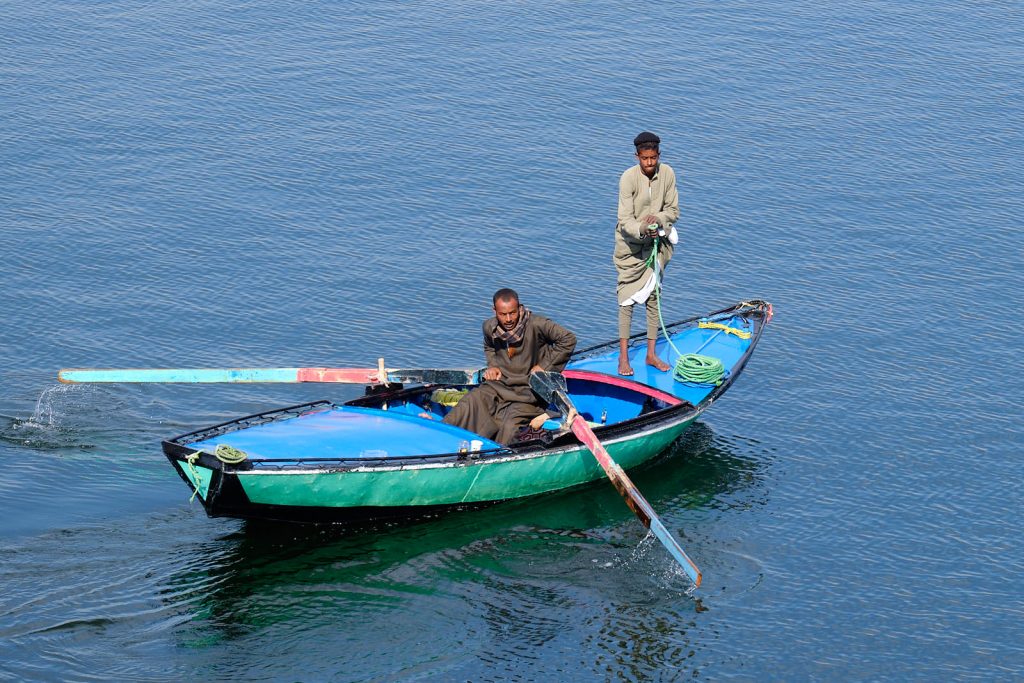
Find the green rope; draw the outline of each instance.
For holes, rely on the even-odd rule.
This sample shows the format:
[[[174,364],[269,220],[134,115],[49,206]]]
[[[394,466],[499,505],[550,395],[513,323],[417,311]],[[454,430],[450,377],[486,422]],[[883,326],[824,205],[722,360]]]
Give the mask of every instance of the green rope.
[[[724,366],[720,360],[713,357],[694,354],[686,354],[679,358],[674,371],[674,376],[677,381],[690,383],[719,385],[724,374]]]
[[[247,458],[247,454],[242,450],[223,444],[221,444],[216,447],[214,455],[217,459],[226,464],[238,464],[242,462]]]
[[[676,364],[673,370],[673,376],[676,381],[688,383],[720,385],[724,374],[724,367],[721,361],[714,357],[695,354],[683,354],[673,343],[663,319],[660,295],[661,288],[660,281],[655,282],[655,293],[659,320],[665,339],[678,356]],[[652,253],[645,263],[653,270],[659,247],[659,238],[655,236]],[[655,270],[656,276],[659,271]]]
[[[219,460],[226,464],[238,464],[242,462],[247,458],[247,454],[242,450],[223,444],[221,444],[216,447],[213,455]],[[194,491],[189,501],[191,505],[199,491],[199,484],[200,476],[198,471],[195,467],[195,463],[203,452],[201,451],[195,451],[186,457],[185,461],[189,468],[193,476],[194,483]]]
[[[458,390],[452,389],[436,389],[431,395],[430,400],[437,404],[449,407],[455,406],[467,393],[467,389]]]

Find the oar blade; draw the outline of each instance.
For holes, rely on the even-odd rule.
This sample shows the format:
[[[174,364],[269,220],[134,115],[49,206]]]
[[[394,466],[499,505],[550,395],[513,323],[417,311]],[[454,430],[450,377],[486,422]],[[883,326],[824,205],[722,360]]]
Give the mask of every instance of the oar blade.
[[[560,373],[545,371],[530,374],[530,388],[543,399],[558,406],[561,410],[566,410],[571,406],[567,405],[567,387],[565,377]]]
[[[650,530],[680,565],[693,583],[695,587],[699,587],[702,581],[702,574],[696,565],[687,555],[662,522],[653,508],[624,471],[611,457],[584,418],[576,414],[571,426],[572,431],[588,448],[596,458],[610,480],[636,516]]]

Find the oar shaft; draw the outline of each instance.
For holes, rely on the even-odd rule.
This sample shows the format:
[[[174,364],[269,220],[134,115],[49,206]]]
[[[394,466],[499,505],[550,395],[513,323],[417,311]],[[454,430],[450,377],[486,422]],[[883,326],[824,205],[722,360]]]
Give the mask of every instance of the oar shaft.
[[[698,354],[713,341],[720,335],[725,331],[720,329],[703,343],[693,354]]]
[[[235,383],[262,382],[293,383],[306,380],[300,379],[301,368],[226,368],[192,369],[183,368],[169,369],[63,369],[58,374],[59,381],[66,383]],[[376,370],[369,369],[364,373],[372,373]]]
[[[59,371],[58,380],[63,383],[299,383],[305,382],[369,384],[381,383],[380,368],[241,368],[179,369],[64,369]],[[478,369],[384,369],[384,381],[397,383],[408,382],[442,384],[479,384]]]
[[[613,460],[584,419],[577,415],[571,425],[572,432],[588,447],[618,491],[625,499],[627,504],[645,526],[650,530],[681,566],[696,587],[701,586],[702,574],[696,565],[686,554],[661,521],[659,517],[622,468]]]

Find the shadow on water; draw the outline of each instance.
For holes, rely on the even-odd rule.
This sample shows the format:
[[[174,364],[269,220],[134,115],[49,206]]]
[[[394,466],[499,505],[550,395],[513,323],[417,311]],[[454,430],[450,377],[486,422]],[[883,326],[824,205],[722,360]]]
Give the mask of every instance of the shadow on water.
[[[566,604],[562,618],[550,616],[575,591],[602,594],[600,601],[621,599],[626,590],[633,605],[656,604],[668,593],[691,615],[696,611],[684,575],[658,544],[645,541],[645,531],[609,484],[598,482],[576,489],[403,525],[358,529],[247,522],[203,551],[216,560],[207,565],[188,561],[189,570],[172,576],[165,592],[177,596],[185,586],[200,587],[199,607],[182,638],[192,648],[243,638],[268,629],[278,631],[290,622],[298,629],[337,628],[337,624],[374,622],[385,613],[388,624],[432,614],[441,627],[459,629],[452,616],[469,611],[493,637],[522,639],[527,642],[548,642],[573,625],[574,605]],[[736,446],[716,436],[709,426],[699,423],[655,460],[631,476],[670,528],[686,527],[720,506],[757,505],[761,496],[756,482],[764,453],[755,446]],[[536,610],[548,614],[548,624],[537,621]],[[529,620],[514,617],[528,611]]]
[[[631,472],[630,477],[659,512],[660,506],[715,509],[732,506],[737,494],[745,494],[758,485],[758,474],[771,463],[772,457],[760,443],[745,437],[726,437],[716,434],[710,426],[701,421],[690,427],[682,436],[660,455],[645,466]],[[749,504],[755,504],[757,499],[749,499],[747,495],[740,495]]]

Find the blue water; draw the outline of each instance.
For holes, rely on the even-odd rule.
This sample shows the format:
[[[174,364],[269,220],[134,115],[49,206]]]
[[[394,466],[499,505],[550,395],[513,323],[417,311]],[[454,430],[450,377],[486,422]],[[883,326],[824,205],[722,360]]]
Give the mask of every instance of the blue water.
[[[1019,680],[1024,674],[1021,379],[1024,197],[1024,11],[1018,2],[734,2],[667,3],[196,3],[60,2],[5,2],[0,85],[0,351],[0,679],[41,680]],[[754,297],[773,301],[777,315],[740,380],[665,456],[632,477],[705,574],[705,585],[690,597],[680,570],[604,484],[371,535],[261,527],[206,516],[160,453],[159,440],[237,416],[314,399],[348,400],[360,389],[341,386],[61,386],[54,380],[60,367],[240,367],[321,365],[462,366],[480,359],[479,324],[495,288],[512,285],[528,306],[569,326],[586,346],[615,336],[614,272],[610,260],[617,176],[633,162],[630,140],[641,129],[656,131],[680,180],[682,240],[665,282],[665,317],[681,319]]]

